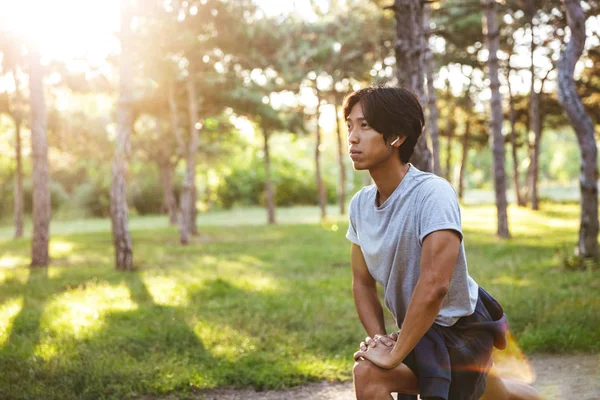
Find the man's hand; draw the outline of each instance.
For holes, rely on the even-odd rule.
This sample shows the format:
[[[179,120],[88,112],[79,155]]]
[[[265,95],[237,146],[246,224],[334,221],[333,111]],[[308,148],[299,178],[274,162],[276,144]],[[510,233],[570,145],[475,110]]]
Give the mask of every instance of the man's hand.
[[[403,360],[395,360],[392,354],[393,347],[384,346],[369,347],[366,351],[359,351],[354,354],[355,361],[359,361],[361,358],[367,360],[380,367],[384,369],[392,369],[399,365]]]
[[[376,347],[378,343],[380,343],[388,347],[393,347],[398,337],[398,333],[394,333],[387,335],[381,335],[377,334],[372,338],[368,335],[364,341],[360,343],[360,351],[366,351],[370,348]]]

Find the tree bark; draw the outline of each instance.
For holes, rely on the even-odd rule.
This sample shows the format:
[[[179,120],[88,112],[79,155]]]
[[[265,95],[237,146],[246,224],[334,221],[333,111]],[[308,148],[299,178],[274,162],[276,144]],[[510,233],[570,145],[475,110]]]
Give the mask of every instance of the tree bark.
[[[117,114],[117,135],[115,143],[115,153],[112,170],[111,199],[110,207],[113,239],[115,250],[115,265],[118,270],[131,270],[133,266],[133,253],[132,242],[128,226],[128,211],[126,193],[127,160],[130,150],[130,137],[133,124],[133,110],[132,106],[133,98],[133,82],[131,34],[130,30],[131,18],[128,1],[124,0],[122,4],[120,25],[121,29],[120,82],[120,90]]]
[[[456,121],[453,113],[450,113],[448,117],[448,124],[447,141],[446,146],[447,144],[447,154],[445,172],[445,179],[450,182],[452,181],[451,171],[452,163],[452,142],[454,134],[456,127]]]
[[[459,177],[458,192],[458,196],[460,201],[464,200],[463,199],[464,191],[464,179],[467,161],[468,155],[468,151],[471,121],[468,117],[465,126],[465,131],[463,135],[462,142],[462,153],[460,169]]]
[[[510,81],[511,70],[510,65],[510,57],[509,59],[509,66],[507,74],[509,101],[509,114],[511,130],[510,137],[512,154],[513,164],[513,179],[515,191],[515,194],[518,206],[522,207],[527,206],[521,192],[519,173],[518,166],[517,144],[516,121],[516,114],[514,104],[514,97],[512,93],[512,87]]]
[[[193,236],[198,235],[199,233],[197,225],[198,207],[197,208],[198,197],[198,193],[197,186],[194,178],[194,183],[192,193],[192,216],[190,228],[191,231],[190,231]]]
[[[186,171],[182,188],[182,192],[180,202],[181,215],[180,226],[180,243],[186,245],[189,241],[189,237],[193,232],[193,227],[195,224],[195,216],[194,212],[195,204],[195,178],[196,156],[199,139],[199,130],[196,124],[199,123],[197,102],[194,78],[194,76],[191,72],[186,82],[186,86],[188,97],[188,106],[190,130],[190,138],[186,154]]]
[[[426,104],[424,88],[424,49],[426,45],[423,36],[424,25],[423,6],[420,0],[395,0],[394,6],[396,23],[397,39],[395,46],[396,64],[396,76],[399,85],[403,86],[414,93],[422,104]],[[432,172],[432,155],[427,145],[426,135],[422,134],[419,138],[410,161],[421,171]]]
[[[598,216],[598,168],[597,149],[594,134],[594,126],[592,120],[586,113],[581,100],[577,92],[573,76],[576,64],[583,52],[586,38],[585,27],[585,17],[579,0],[565,0],[567,15],[567,21],[571,31],[571,38],[569,42],[561,53],[558,65],[558,99],[576,133],[581,153],[580,187],[581,195],[581,214],[578,247],[578,255],[585,258],[598,258],[598,233],[599,229]]]
[[[14,185],[14,208],[13,212],[14,220],[14,237],[19,238],[23,236],[23,225],[24,207],[23,184],[22,157],[22,140],[21,136],[22,116],[22,107],[20,87],[16,72],[13,70],[13,77],[15,84],[15,106],[11,108],[10,112],[13,118],[15,125],[15,149],[16,167]]]
[[[540,105],[543,94],[544,85],[550,72],[555,67],[553,66],[542,79],[540,89],[538,93],[536,93],[534,101],[536,105],[531,117],[532,121],[532,127],[534,135],[534,140],[531,152],[531,164],[528,173],[528,179],[530,183],[531,191],[530,189],[532,210],[539,210],[538,186],[539,168],[539,157],[541,146],[541,142],[543,130],[543,123],[544,117]]]
[[[342,126],[338,113],[339,108],[338,105],[338,98],[336,97],[335,111],[337,134],[338,156],[339,174],[338,193],[339,199],[340,215],[345,215],[346,192],[346,188],[345,179],[346,173],[344,161],[344,153]]]
[[[505,158],[504,139],[502,133],[502,124],[503,114],[498,73],[498,61],[497,54],[499,46],[499,32],[495,0],[481,0],[484,9],[483,20],[484,32],[489,52],[488,64],[488,73],[490,81],[491,97],[491,115],[490,128],[492,135],[492,142],[495,192],[497,212],[497,233],[499,237],[506,238],[510,237],[508,224],[506,190]]]
[[[38,48],[32,48],[30,54],[30,71],[29,75],[31,120],[31,128],[33,191],[33,229],[31,267],[46,267],[49,263],[49,227],[51,215],[51,198],[49,184],[48,146],[46,132],[47,122],[46,109],[43,90],[43,74]]]
[[[531,14],[530,24],[531,34],[530,64],[531,80],[529,110],[529,116],[530,128],[534,136],[534,142],[530,152],[530,167],[528,171],[528,177],[529,191],[531,202],[531,208],[534,210],[539,210],[538,202],[537,177],[539,149],[539,141],[537,135],[541,134],[540,119],[540,113],[539,98],[535,90],[535,75],[534,52],[536,47],[533,18],[535,14]]]
[[[271,162],[270,157],[269,142],[270,134],[267,130],[263,128],[264,142],[264,149],[265,171],[265,184],[266,204],[267,208],[268,224],[276,224],[275,207],[276,209],[274,191],[272,183],[271,174]]]
[[[319,122],[320,116],[321,94],[319,90],[315,80],[315,86],[318,103],[317,107],[316,120],[316,140],[315,155],[316,177],[316,181],[318,194],[318,198],[321,214],[321,220],[326,219],[326,205],[327,201],[326,197],[325,186],[322,177],[320,160],[321,134],[321,128]]]
[[[430,31],[429,23],[431,10],[431,6],[427,4],[424,9],[425,48],[425,54],[424,61],[427,83],[427,99],[428,123],[426,129],[430,137],[432,146],[432,157],[433,171],[437,176],[442,176],[442,170],[440,160],[439,129],[438,121],[439,117],[439,112],[437,106],[437,98],[434,85],[433,86],[435,68],[433,54],[428,44],[429,43]]]
[[[173,188],[174,166],[171,162],[167,162],[163,161],[158,163],[159,172],[163,191],[163,207],[169,217],[170,225],[177,225],[177,203]]]
[[[15,119],[15,147],[16,165],[14,191],[14,237],[19,238],[23,236],[23,216],[24,212],[23,189],[22,155],[21,144],[21,119]]]

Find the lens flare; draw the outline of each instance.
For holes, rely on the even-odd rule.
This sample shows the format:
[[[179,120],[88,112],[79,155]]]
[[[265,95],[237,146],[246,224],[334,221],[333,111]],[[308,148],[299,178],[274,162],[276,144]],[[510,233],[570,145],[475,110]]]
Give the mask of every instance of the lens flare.
[[[338,231],[339,227],[336,220],[329,217],[324,217],[326,218],[321,219],[321,225],[324,230],[329,231],[335,232]]]
[[[507,334],[507,340],[508,344],[506,349],[501,351],[494,351],[493,356],[497,371],[500,376],[504,378],[511,378],[529,384],[533,382],[536,377],[535,372],[526,356],[519,347],[516,340],[509,331]]]

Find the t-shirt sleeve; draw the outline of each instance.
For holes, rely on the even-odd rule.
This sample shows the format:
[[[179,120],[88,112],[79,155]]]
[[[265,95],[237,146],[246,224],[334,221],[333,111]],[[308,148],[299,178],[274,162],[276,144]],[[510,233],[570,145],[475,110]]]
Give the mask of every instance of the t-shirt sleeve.
[[[417,225],[418,227],[419,241],[421,245],[425,237],[433,232],[441,230],[454,230],[459,234],[461,242],[463,238],[460,210],[458,198],[454,189],[447,181],[440,178],[441,179],[433,179],[423,184],[424,186],[421,191]]]
[[[357,193],[352,199],[350,203],[349,210],[349,226],[346,234],[346,238],[355,244],[360,246],[360,244],[356,227],[357,209],[356,211],[358,200],[357,198],[359,194]]]

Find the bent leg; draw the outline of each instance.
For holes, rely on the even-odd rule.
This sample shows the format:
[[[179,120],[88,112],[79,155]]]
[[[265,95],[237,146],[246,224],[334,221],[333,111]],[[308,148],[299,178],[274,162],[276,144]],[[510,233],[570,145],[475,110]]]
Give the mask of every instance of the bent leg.
[[[502,378],[498,375],[497,370],[493,367],[487,377],[486,388],[481,400],[541,400],[543,398],[536,389],[529,385],[512,379]]]
[[[392,399],[391,393],[398,392],[408,394],[418,394],[418,383],[417,378],[414,374],[405,364],[401,364],[393,369],[383,369],[366,360],[355,362],[353,370],[354,384],[356,396],[358,400],[368,399],[369,400]]]

